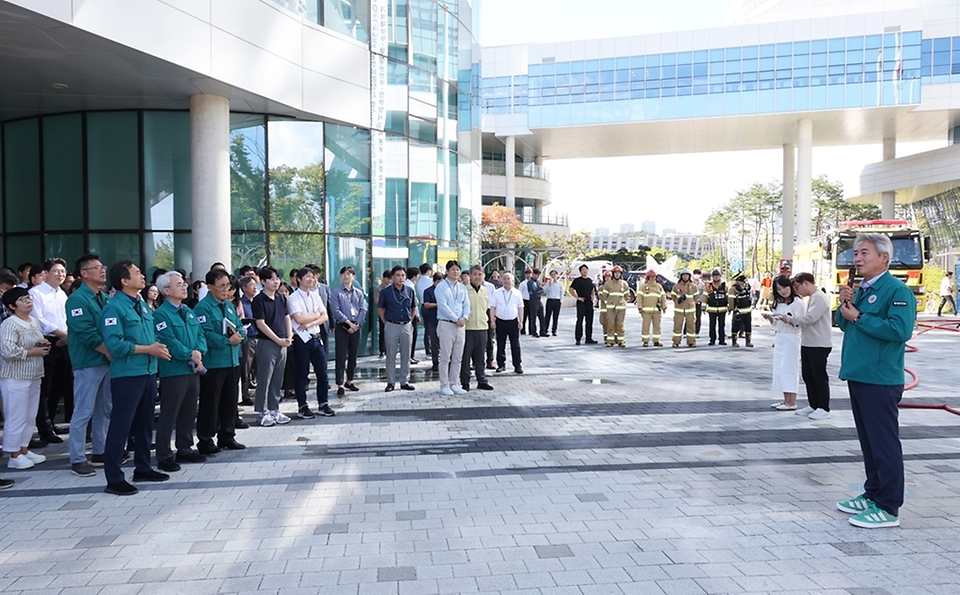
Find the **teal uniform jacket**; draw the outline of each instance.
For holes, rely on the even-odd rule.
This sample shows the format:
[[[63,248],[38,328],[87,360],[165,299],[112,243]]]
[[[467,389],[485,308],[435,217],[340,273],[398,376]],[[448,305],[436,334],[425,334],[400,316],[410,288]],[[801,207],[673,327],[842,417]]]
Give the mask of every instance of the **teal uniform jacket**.
[[[153,314],[158,341],[167,347],[171,355],[171,361],[162,360],[158,361],[160,378],[175,376],[190,375],[195,373],[190,364],[190,359],[194,350],[206,353],[207,345],[203,331],[193,311],[184,304],[179,309],[168,301],[164,301]]]
[[[157,358],[144,354],[135,354],[135,346],[140,345],[149,346],[156,342],[153,314],[150,309],[142,299],[133,300],[129,296],[118,292],[102,311],[100,326],[104,343],[111,356],[110,369],[111,378],[133,377],[156,374],[158,370]]]
[[[109,363],[105,355],[95,350],[103,343],[100,327],[100,321],[102,309],[110,300],[106,292],[99,292],[99,296],[84,283],[68,297],[65,308],[68,334],[68,348],[72,369],[76,370],[99,366],[105,366]]]
[[[194,312],[200,325],[203,330],[207,346],[207,352],[204,358],[204,366],[209,369],[239,367],[240,344],[230,346],[229,339],[223,332],[223,321],[225,316],[233,323],[245,341],[247,336],[243,333],[242,324],[232,303],[228,302],[219,303],[209,292],[197,305]]]
[[[916,299],[908,286],[886,271],[872,286],[865,290],[857,290],[852,305],[863,315],[854,323],[842,317],[840,309],[835,312],[835,320],[844,334],[839,379],[877,385],[900,386],[904,385],[904,363],[905,343],[911,338],[916,320]]]

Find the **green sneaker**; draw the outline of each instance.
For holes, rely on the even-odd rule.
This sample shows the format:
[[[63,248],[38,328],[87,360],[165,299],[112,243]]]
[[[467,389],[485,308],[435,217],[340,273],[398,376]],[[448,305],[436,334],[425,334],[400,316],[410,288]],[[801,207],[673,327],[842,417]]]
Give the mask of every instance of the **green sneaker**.
[[[875,528],[894,527],[899,526],[899,519],[883,510],[878,508],[875,504],[871,502],[870,508],[848,519],[851,524],[858,527],[871,529]]]
[[[872,500],[865,498],[864,493],[858,496],[849,500],[836,502],[837,509],[843,512],[851,514],[857,514],[867,510],[875,504]]]

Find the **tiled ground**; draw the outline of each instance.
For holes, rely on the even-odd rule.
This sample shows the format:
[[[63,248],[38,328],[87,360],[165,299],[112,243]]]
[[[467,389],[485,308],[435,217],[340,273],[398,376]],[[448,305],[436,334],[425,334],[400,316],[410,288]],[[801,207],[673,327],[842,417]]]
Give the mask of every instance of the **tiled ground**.
[[[960,417],[941,411],[902,411],[901,421],[907,464],[907,497],[900,529],[868,531],[851,527],[833,503],[857,492],[863,474],[845,386],[834,381],[834,415],[818,423],[768,408],[778,398],[769,391],[772,334],[765,328],[755,332],[756,348],[640,349],[636,312],[627,319],[629,349],[572,345],[572,309],[563,309],[560,338],[523,339],[525,375],[492,375],[496,391],[444,399],[419,365],[416,392],[383,393],[376,358],[365,358],[361,391],[335,404],[339,416],[239,432],[248,450],[221,454],[206,464],[186,467],[165,484],[141,486],[140,495],[124,499],[102,494],[103,476],[85,480],[69,474],[65,447],[47,447],[48,462],[26,472],[0,472],[18,485],[0,494],[0,589],[4,594],[271,593],[426,595],[472,593],[581,595],[735,593],[923,594],[960,592],[954,563],[960,555]],[[908,355],[908,364],[921,375],[921,386],[906,395],[911,402],[960,404],[956,358],[959,335],[937,332],[915,339],[920,352]],[[839,348],[829,361],[834,377],[839,363]]]

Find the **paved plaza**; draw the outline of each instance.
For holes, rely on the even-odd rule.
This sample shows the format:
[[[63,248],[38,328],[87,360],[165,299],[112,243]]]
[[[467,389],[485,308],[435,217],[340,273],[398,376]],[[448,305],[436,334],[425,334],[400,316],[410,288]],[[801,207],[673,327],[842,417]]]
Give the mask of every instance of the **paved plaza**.
[[[941,411],[901,410],[907,489],[900,529],[863,530],[851,526],[834,501],[858,494],[864,474],[845,385],[838,380],[840,332],[830,361],[834,415],[818,423],[769,407],[781,398],[769,390],[773,335],[757,318],[756,348],[707,347],[703,328],[700,349],[640,348],[640,317],[629,311],[626,349],[573,345],[573,308],[563,308],[559,338],[522,338],[525,375],[491,374],[496,391],[442,398],[424,363],[415,368],[416,391],[384,393],[377,357],[362,359],[361,391],[333,403],[337,416],[238,432],[248,450],[220,453],[205,464],[186,466],[166,483],[141,485],[139,496],[119,497],[104,494],[102,469],[94,479],[70,474],[65,444],[45,448],[49,461],[29,471],[0,473],[18,484],[0,495],[0,589],[5,595],[217,593],[379,595],[416,595],[472,593],[577,595],[741,593],[813,593],[837,595],[957,594],[960,590],[956,567],[960,551],[960,417]],[[957,333],[930,332],[913,341],[920,351],[906,356],[922,380],[904,401],[958,405]],[[286,400],[281,407],[292,416],[296,404]]]

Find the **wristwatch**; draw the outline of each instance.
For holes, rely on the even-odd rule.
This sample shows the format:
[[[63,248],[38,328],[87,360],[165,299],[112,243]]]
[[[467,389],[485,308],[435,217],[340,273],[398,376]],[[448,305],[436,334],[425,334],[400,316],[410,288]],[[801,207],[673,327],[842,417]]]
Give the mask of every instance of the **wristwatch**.
[[[855,322],[858,321],[863,316],[863,312],[858,312],[858,316],[856,317]]]

